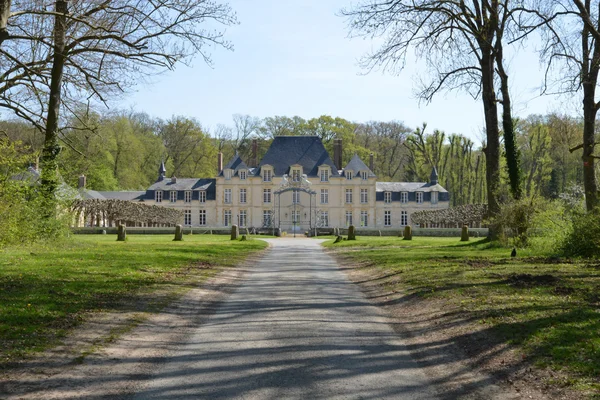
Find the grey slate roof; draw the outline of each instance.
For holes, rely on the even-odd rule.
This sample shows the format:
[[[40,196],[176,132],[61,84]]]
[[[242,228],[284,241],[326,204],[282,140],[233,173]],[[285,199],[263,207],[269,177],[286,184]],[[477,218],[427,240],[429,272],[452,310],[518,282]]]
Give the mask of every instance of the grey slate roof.
[[[36,184],[39,182],[40,178],[40,171],[39,171],[34,168],[30,167],[25,171],[24,171],[12,176],[11,179],[14,180],[26,182],[30,184]]]
[[[103,200],[106,198],[99,192],[94,190],[84,189],[79,189],[79,193],[82,198],[85,199],[96,199]]]
[[[223,176],[223,171],[227,169],[231,169],[234,170],[234,175],[240,170],[250,170],[250,169],[244,162],[238,154],[236,154],[228,163],[219,174],[219,176]]]
[[[425,192],[429,192],[436,191],[441,193],[445,193],[448,191],[438,184],[432,185],[428,183],[401,182],[376,182],[376,192],[418,192],[416,191]]]
[[[36,186],[41,185],[41,172],[30,166],[26,171],[21,172],[11,177],[12,180],[20,181],[24,183],[32,186]],[[58,184],[55,193],[55,198],[63,200],[76,199],[81,198],[80,193],[75,189],[65,183],[61,175],[59,173],[58,180]]]
[[[86,189],[79,189],[78,191],[81,198],[86,199],[94,199],[103,200],[110,199],[125,200],[130,201],[139,200],[145,195],[146,191],[98,191]]]
[[[310,177],[314,177],[318,175],[318,167],[325,164],[331,168],[331,176],[340,176],[338,171],[319,137],[315,136],[276,136],[272,143],[256,170],[255,175],[260,175],[264,165],[269,165],[273,167],[275,176],[281,176],[285,174],[289,174],[290,166],[297,164],[303,166],[303,173]]]
[[[376,175],[370,169],[360,158],[356,153],[351,160],[346,166],[343,171],[345,171],[349,170],[354,172],[354,175],[359,175],[360,171],[368,171],[368,176],[371,177],[375,177]]]
[[[123,200],[132,201],[141,199],[145,195],[146,191],[102,191],[97,193],[101,195],[106,199],[110,199]]]
[[[182,190],[207,190],[210,186],[215,184],[215,179],[193,178],[177,178],[175,183],[172,182],[172,179],[166,178],[151,185],[148,189],[152,191],[158,190],[162,190],[166,191],[175,190],[179,191]]]

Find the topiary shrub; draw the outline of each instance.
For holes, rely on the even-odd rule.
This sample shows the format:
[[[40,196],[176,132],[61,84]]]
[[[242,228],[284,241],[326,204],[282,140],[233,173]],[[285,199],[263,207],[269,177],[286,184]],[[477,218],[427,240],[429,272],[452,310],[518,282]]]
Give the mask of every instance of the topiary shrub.
[[[584,212],[574,216],[572,227],[565,240],[562,247],[562,251],[565,256],[572,257],[584,257],[589,258],[596,257],[600,257],[600,208],[587,213]]]
[[[178,224],[175,229],[175,236],[173,240],[176,241],[182,241],[183,239],[183,230],[182,225]]]
[[[404,236],[403,240],[412,240],[412,230],[411,226],[407,225],[404,229]]]
[[[117,236],[117,241],[126,241],[126,226],[123,224],[119,224],[117,232],[118,238]]]
[[[348,231],[348,236],[347,240],[356,240],[356,231],[354,225],[350,225]]]
[[[239,229],[238,225],[232,225],[231,230],[231,240],[238,240],[239,238]]]
[[[469,241],[469,229],[467,225],[463,225],[461,233],[461,242],[464,242]]]

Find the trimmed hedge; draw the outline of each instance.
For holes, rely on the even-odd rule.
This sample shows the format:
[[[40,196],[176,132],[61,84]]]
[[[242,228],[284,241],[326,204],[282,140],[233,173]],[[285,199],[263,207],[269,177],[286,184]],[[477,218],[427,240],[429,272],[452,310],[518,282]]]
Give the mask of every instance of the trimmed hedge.
[[[413,237],[454,237],[461,238],[462,228],[413,228],[412,231]],[[403,236],[404,229],[383,229],[379,230],[375,229],[358,228],[356,231],[356,237],[365,236]],[[489,230],[488,228],[469,228],[469,237],[487,237]],[[318,235],[332,235],[333,228],[327,229],[318,229]],[[339,235],[347,235],[349,230],[345,228],[339,228]]]
[[[144,227],[127,227],[127,234],[140,234],[147,235],[160,234],[162,235],[167,234],[171,235],[175,234],[175,227],[162,227],[158,228]],[[117,227],[82,227],[78,228],[70,228],[74,234],[102,234],[104,230],[108,234],[117,234]],[[183,227],[183,234],[208,234],[229,235],[231,232],[230,228],[209,229],[205,228],[195,228]]]

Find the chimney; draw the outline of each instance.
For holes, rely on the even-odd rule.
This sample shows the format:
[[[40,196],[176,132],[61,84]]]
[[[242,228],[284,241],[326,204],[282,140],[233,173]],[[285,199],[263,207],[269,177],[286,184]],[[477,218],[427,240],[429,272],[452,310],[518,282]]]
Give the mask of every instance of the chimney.
[[[85,189],[86,185],[86,176],[82,174],[78,179],[78,188],[81,189]]]
[[[177,183],[177,179],[174,175],[172,178],[171,176],[171,183],[173,184]]]
[[[258,156],[258,143],[257,139],[253,139],[252,144],[252,158],[250,167],[257,167],[258,165],[257,154]]]
[[[374,153],[370,153],[369,162],[369,168],[373,173],[374,171]]]
[[[342,169],[342,139],[334,139],[334,163],[337,169],[340,170]]]
[[[218,172],[216,173],[220,174],[222,172],[223,168],[223,153],[221,152],[218,153],[217,162],[217,166]]]

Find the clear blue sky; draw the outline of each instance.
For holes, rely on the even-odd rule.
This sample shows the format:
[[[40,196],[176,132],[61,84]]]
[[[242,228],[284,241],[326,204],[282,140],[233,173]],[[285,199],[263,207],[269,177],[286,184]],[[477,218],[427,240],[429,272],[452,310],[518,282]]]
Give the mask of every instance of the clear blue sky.
[[[175,71],[153,78],[154,83],[137,86],[137,91],[117,106],[134,108],[162,118],[181,115],[197,118],[206,128],[212,129],[218,124],[230,124],[232,114],[246,114],[262,118],[275,115],[300,116],[307,119],[324,115],[338,116],[355,122],[400,120],[412,128],[426,121],[431,129],[440,129],[450,133],[462,133],[477,141],[482,137],[483,116],[481,102],[459,92],[440,94],[431,104],[420,104],[414,95],[416,75],[424,72],[413,62],[398,77],[375,71],[365,76],[356,61],[376,45],[368,40],[348,38],[344,19],[335,15],[343,7],[349,6],[352,0],[231,0],[230,4],[237,13],[240,25],[227,28],[226,36],[236,48],[232,53],[217,47],[213,52],[214,68],[207,67],[200,59],[195,59],[191,68],[180,65]],[[510,68],[514,113],[519,116],[565,109],[565,105],[557,102],[553,97],[538,97],[541,73],[537,56],[533,51],[521,50],[518,56],[513,56]]]

